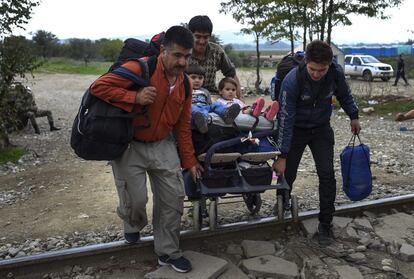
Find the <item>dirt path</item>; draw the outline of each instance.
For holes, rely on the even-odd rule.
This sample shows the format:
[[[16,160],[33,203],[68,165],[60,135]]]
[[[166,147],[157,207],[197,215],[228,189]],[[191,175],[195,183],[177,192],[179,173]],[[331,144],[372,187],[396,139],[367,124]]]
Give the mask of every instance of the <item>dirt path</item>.
[[[63,129],[56,132],[49,132],[46,119],[38,118],[41,131],[40,135],[35,134],[30,126],[20,133],[13,135],[12,142],[23,146],[37,154],[36,162],[37,166],[25,166],[26,170],[0,177],[0,191],[19,191],[25,199],[19,199],[11,205],[1,205],[0,214],[0,226],[3,232],[1,237],[6,237],[8,241],[29,238],[43,238],[78,231],[101,230],[110,224],[119,224],[115,211],[117,199],[110,168],[105,162],[88,162],[78,159],[72,152],[69,145],[70,129],[79,104],[80,99],[85,89],[96,78],[92,76],[66,75],[57,75],[38,75],[29,83],[35,95],[39,108],[47,108],[52,110],[56,124]]]

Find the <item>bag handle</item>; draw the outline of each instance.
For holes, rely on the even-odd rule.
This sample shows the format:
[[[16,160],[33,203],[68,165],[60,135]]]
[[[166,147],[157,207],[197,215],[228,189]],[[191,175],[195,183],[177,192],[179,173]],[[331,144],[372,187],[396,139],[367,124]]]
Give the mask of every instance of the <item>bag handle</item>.
[[[362,144],[363,144],[359,136],[359,134],[353,134],[351,137],[350,141],[348,143],[348,147],[349,145],[352,149],[351,148],[351,153],[349,161],[348,171],[347,175],[347,179],[345,187],[349,188],[348,187],[349,183],[350,175],[352,164],[352,159],[355,145],[355,141],[357,137],[361,145]],[[368,164],[369,168],[368,167],[371,177],[372,175],[370,165],[369,154],[367,154],[367,150],[364,149],[366,148],[362,148],[363,151]],[[352,141],[352,146],[351,144]]]
[[[352,147],[355,146],[355,139],[358,138],[360,144],[363,144],[359,136],[359,134],[353,134],[351,137],[350,141],[348,142],[348,146],[352,146]],[[352,145],[351,144],[352,141]]]

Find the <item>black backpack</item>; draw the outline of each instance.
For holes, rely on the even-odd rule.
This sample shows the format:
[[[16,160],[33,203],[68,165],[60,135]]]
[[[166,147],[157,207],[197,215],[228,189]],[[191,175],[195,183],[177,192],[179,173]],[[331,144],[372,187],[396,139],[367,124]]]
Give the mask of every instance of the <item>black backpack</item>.
[[[304,65],[304,52],[296,52],[295,54],[291,54],[284,56],[280,62],[278,63],[277,68],[276,75],[272,78],[271,85],[272,90],[271,91],[271,96],[272,100],[279,100],[280,91],[282,82],[286,75],[294,68],[300,65]]]
[[[111,72],[127,61],[130,60],[135,60],[144,57],[150,57],[148,63],[150,72],[149,70],[150,77],[152,74],[154,70],[155,72],[156,58],[159,54],[161,45],[165,34],[165,31],[155,35],[151,38],[150,42],[145,42],[139,39],[131,38],[126,39],[118,57],[117,61],[109,68],[109,72]]]
[[[73,123],[70,144],[76,154],[80,157],[86,160],[103,160],[107,161],[119,158],[133,139],[136,129],[142,128],[150,126],[148,115],[147,106],[143,107],[140,113],[132,112],[127,112],[104,101],[94,96],[90,92],[91,88],[88,88],[82,98],[81,105]],[[108,72],[117,74],[134,82],[130,89],[148,86],[150,78],[155,70],[159,51],[159,42],[157,51],[154,43],[150,43],[145,47],[140,42],[145,43],[135,39],[127,39],[121,51],[118,61],[111,66]],[[121,65],[129,60],[136,60],[141,64],[142,73],[140,77]],[[132,126],[132,120],[141,113],[146,118],[145,124],[141,126]],[[190,95],[190,84],[186,74],[184,79],[185,95],[185,99]],[[146,62],[140,59],[145,54],[153,54]],[[131,46],[131,40],[134,40],[132,46],[138,46],[135,48]]]

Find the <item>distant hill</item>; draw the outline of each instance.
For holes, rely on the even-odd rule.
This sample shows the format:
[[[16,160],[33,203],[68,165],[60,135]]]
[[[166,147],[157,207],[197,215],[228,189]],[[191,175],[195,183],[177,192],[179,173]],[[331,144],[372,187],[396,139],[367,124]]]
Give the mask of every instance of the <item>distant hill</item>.
[[[408,44],[405,42],[394,42],[392,43],[362,43],[344,44],[340,44],[339,47],[377,47],[391,47],[405,45],[410,45],[414,46],[414,44]]]
[[[272,44],[269,42],[265,42],[267,43],[259,44],[260,51],[261,50],[289,50],[290,48],[290,44],[283,42],[279,42]],[[254,50],[256,49],[256,45],[254,44],[249,44],[245,43],[243,44],[239,44],[235,43],[237,44],[232,44],[234,50]]]
[[[238,31],[218,31],[215,35],[219,37],[223,45],[231,44],[235,50],[255,50],[256,46],[252,35],[243,34]],[[290,49],[290,44],[285,42],[280,42],[273,44],[269,42],[265,42],[265,40],[261,38],[260,50],[286,50]]]
[[[234,50],[255,50],[256,46],[252,35],[243,34],[239,32],[233,31],[221,31],[214,34],[220,39],[222,45],[232,44]],[[269,42],[265,42],[265,40],[261,38],[260,50],[290,50],[290,43],[281,41],[273,44]],[[116,38],[124,41],[128,38],[136,38],[145,41],[149,41],[154,34],[150,35],[146,34],[147,35],[139,35],[123,37]],[[69,39],[60,39],[59,42],[62,43],[67,43]],[[107,38],[110,39],[116,39],[114,38]]]

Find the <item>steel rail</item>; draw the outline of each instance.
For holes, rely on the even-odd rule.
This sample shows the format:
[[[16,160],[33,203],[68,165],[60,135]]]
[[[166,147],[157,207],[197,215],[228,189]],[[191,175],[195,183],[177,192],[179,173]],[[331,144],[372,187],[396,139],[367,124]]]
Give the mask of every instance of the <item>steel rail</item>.
[[[119,241],[107,243],[97,244],[81,247],[49,252],[4,260],[0,260],[0,277],[5,276],[9,272],[21,271],[17,273],[24,274],[23,269],[32,270],[36,270],[42,265],[61,262],[61,266],[65,261],[90,257],[94,257],[99,260],[97,256],[104,255],[107,260],[109,255],[125,253],[128,254],[136,253],[139,248],[143,260],[151,259],[155,257],[152,252],[153,246],[153,236],[147,236],[141,238],[140,242],[136,244],[127,244],[123,241]],[[205,227],[201,231],[197,232],[191,230],[181,231],[181,243],[185,246],[190,246],[193,241],[199,243],[204,239],[212,238],[212,241],[219,236],[224,237],[227,235],[231,239],[233,234],[241,233],[245,235],[250,233],[257,234],[257,230],[280,230],[291,224],[289,215],[284,221],[278,221],[276,217],[269,217],[253,220],[221,225],[217,230],[212,231]],[[335,216],[348,216],[361,214],[364,211],[369,210],[379,212],[393,208],[414,207],[414,193],[408,195],[386,198],[375,200],[358,202],[337,206]],[[299,212],[299,220],[303,220],[311,218],[316,218],[318,214],[318,210]]]

